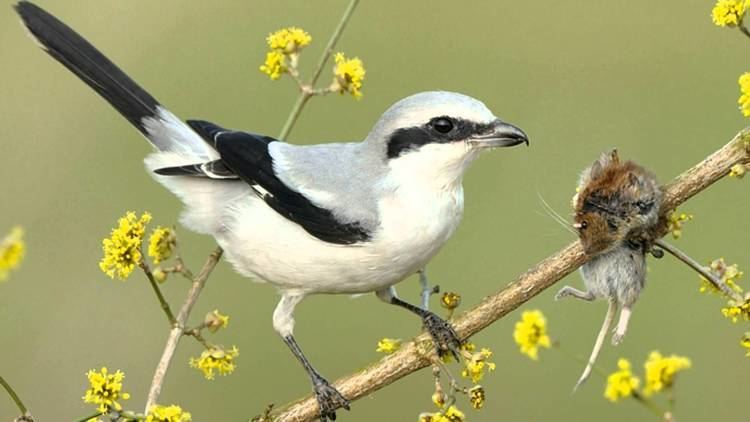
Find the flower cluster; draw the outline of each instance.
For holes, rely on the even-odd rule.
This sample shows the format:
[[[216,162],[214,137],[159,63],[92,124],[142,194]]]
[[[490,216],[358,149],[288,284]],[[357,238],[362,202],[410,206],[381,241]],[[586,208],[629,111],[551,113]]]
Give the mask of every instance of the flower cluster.
[[[733,27],[739,25],[742,21],[745,12],[748,6],[748,2],[745,0],[718,0],[711,13],[714,24],[721,27]]]
[[[745,332],[740,342],[740,344],[743,348],[747,349],[747,353],[746,356],[750,358],[750,332]]]
[[[16,269],[20,264],[23,259],[26,250],[23,238],[24,233],[22,227],[14,227],[8,235],[0,241],[0,281],[6,280],[10,271]]]
[[[311,43],[312,37],[302,29],[294,27],[281,29],[270,34],[266,39],[269,48],[264,63],[258,68],[272,80],[277,80],[284,74],[290,74],[297,82],[302,92],[308,95],[323,95],[335,92],[342,94],[348,93],[357,99],[362,97],[361,90],[365,76],[365,71],[362,61],[358,57],[348,58],[341,52],[334,54],[333,81],[326,89],[316,89],[312,86],[303,84],[299,76],[298,67],[301,50]]]
[[[267,75],[273,80],[279,79],[282,74],[289,72],[290,68],[296,69],[296,65],[299,52],[311,42],[312,38],[308,33],[301,29],[296,27],[287,27],[270,34],[266,39],[268,45],[271,50],[267,52],[264,64],[260,66],[260,70]]]
[[[148,422],[189,422],[193,420],[190,413],[183,410],[180,406],[174,405],[167,406],[155,405],[150,408],[145,420]]]
[[[676,374],[681,371],[691,367],[691,361],[685,357],[675,355],[663,356],[657,351],[652,351],[644,365],[646,384],[643,390],[645,397],[672,387],[674,383]]]
[[[112,230],[110,237],[103,240],[102,245],[104,256],[99,264],[100,269],[113,279],[116,276],[123,281],[129,276],[142,259],[141,247],[146,226],[151,219],[150,213],[144,213],[139,219],[134,212],[128,212],[125,216],[119,219],[118,223],[118,227]]]
[[[333,72],[334,74],[334,81],[330,89],[334,92],[338,92],[341,94],[348,92],[356,99],[362,98],[361,88],[365,75],[365,70],[362,61],[357,57],[348,59],[340,52],[334,55],[335,64]]]
[[[441,295],[440,301],[440,305],[444,308],[450,311],[456,309],[460,305],[461,301],[461,297],[458,293],[452,292],[446,292]]]
[[[675,240],[680,238],[682,234],[682,227],[684,223],[693,219],[693,214],[679,213],[675,210],[668,214],[667,218],[668,222],[668,230],[672,236]]]
[[[303,48],[310,44],[312,38],[308,32],[296,27],[288,27],[269,34],[266,40],[270,49],[272,50],[281,52],[285,54],[291,54],[299,52]]]
[[[85,393],[83,399],[85,403],[97,404],[97,412],[106,413],[111,410],[121,411],[122,407],[118,400],[125,400],[129,399],[130,395],[122,391],[122,381],[125,375],[119,370],[113,374],[108,372],[107,367],[102,367],[100,371],[91,370],[86,373],[90,387]]]
[[[473,408],[479,410],[484,406],[486,395],[485,397],[485,392],[484,388],[480,385],[476,385],[468,390],[469,400]]]
[[[538,360],[538,351],[540,347],[550,348],[551,344],[551,340],[547,334],[547,323],[545,318],[541,311],[536,310],[522,312],[521,320],[516,323],[513,335],[515,341],[520,347],[521,353],[526,355],[533,360]]]
[[[206,349],[202,352],[199,358],[191,358],[189,363],[191,367],[195,368],[203,372],[206,379],[211,380],[215,379],[214,371],[224,376],[232,373],[236,369],[235,359],[240,353],[235,345],[229,351],[217,346]]]
[[[228,327],[229,317],[230,316],[221,314],[218,310],[214,310],[214,311],[207,313],[204,319],[204,325],[210,332],[214,333],[221,329]]]
[[[738,280],[742,277],[744,273],[738,269],[737,264],[727,265],[723,257],[718,259],[714,260],[709,264],[710,269],[714,275],[718,278],[728,287],[733,291],[737,293],[742,293],[743,291],[742,287],[738,284]],[[713,284],[701,276],[701,284],[699,290],[702,293],[714,293],[724,295],[724,293]]]
[[[616,402],[621,399],[642,394],[647,397],[659,392],[667,391],[673,388],[678,373],[691,367],[691,362],[688,358],[676,355],[664,356],[657,351],[652,351],[644,364],[645,374],[645,386],[640,394],[638,390],[641,383],[641,379],[632,373],[630,361],[623,359],[618,360],[618,370],[608,376],[604,395],[609,401]]]
[[[455,405],[450,405],[446,410],[434,413],[423,413],[419,415],[418,422],[464,422],[466,419],[464,413],[458,409]]]
[[[153,230],[149,240],[148,255],[152,258],[154,263],[157,264],[170,258],[174,251],[176,244],[176,236],[173,230],[169,228],[162,228],[160,226]]]
[[[750,168],[746,165],[742,164],[736,164],[730,168],[729,177],[733,177],[738,179],[742,179],[748,170]]]
[[[739,78],[738,82],[740,86],[741,95],[738,101],[742,114],[746,117],[750,117],[750,72],[744,72]]]
[[[722,314],[727,318],[732,320],[733,323],[736,323],[740,318],[746,321],[750,320],[750,297],[740,302],[739,301],[731,300],[728,302],[728,306],[721,309]]]
[[[613,402],[616,402],[621,399],[631,396],[639,388],[640,380],[638,377],[633,375],[630,362],[626,359],[618,359],[618,370],[611,374],[607,378],[607,383],[604,394],[607,399]]]
[[[460,374],[465,378],[470,378],[473,383],[481,381],[485,373],[494,371],[496,368],[496,364],[487,360],[493,355],[492,351],[487,348],[483,348],[478,352],[474,352],[476,347],[470,343],[466,343],[462,349],[465,353],[465,367]]]
[[[401,346],[401,339],[384,338],[379,341],[377,345],[376,352],[381,352],[387,354],[391,354],[398,350]]]

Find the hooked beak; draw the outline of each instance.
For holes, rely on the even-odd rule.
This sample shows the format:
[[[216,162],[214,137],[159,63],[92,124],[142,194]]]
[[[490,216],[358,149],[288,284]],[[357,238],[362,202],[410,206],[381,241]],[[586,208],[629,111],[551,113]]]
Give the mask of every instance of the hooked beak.
[[[489,133],[473,137],[468,140],[469,144],[481,148],[509,147],[524,143],[528,146],[529,142],[528,138],[524,131],[513,125],[497,119],[493,124],[492,130]]]

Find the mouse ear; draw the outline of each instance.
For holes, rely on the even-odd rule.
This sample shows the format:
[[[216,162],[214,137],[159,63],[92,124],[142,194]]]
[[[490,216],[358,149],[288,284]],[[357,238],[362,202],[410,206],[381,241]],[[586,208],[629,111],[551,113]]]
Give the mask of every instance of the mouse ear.
[[[602,159],[598,159],[600,160],[595,161],[590,168],[589,173],[589,177],[590,179],[594,179],[598,178],[601,174],[603,170],[603,166]]]
[[[612,164],[618,164],[620,163],[618,151],[615,147],[610,153],[610,159]]]

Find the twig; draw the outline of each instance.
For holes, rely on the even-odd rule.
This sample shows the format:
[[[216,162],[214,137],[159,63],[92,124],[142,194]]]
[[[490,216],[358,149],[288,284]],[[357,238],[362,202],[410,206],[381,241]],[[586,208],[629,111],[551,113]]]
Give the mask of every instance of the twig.
[[[318,80],[326,63],[330,57],[337,42],[350,19],[359,1],[360,0],[351,0],[349,4],[332,35],[321,57],[308,86],[310,90],[303,89],[304,85],[296,78],[297,82],[300,86],[300,93],[285,123],[279,136],[279,140],[285,140],[291,131],[307,101],[315,94],[314,87]]]
[[[737,26],[740,31],[746,36],[750,38],[750,31],[745,27],[743,18],[741,19]]]
[[[164,297],[159,287],[157,282],[154,277],[147,263],[142,259],[139,265],[142,269],[146,275],[149,281],[151,286],[155,293],[160,303],[160,305],[166,316],[171,326],[175,326],[176,322],[175,318],[168,303]]]
[[[162,356],[157,366],[149,391],[145,408],[145,413],[157,402],[164,380],[166,374],[180,339],[184,333],[186,324],[191,311],[197,300],[208,278],[220,259],[223,251],[219,246],[210,255],[204,265],[200,272],[193,280],[191,287],[183,304],[176,318],[174,325],[170,331]]]
[[[6,391],[20,411],[21,415],[25,416],[30,415],[27,408],[14,390],[6,380],[0,375],[0,383]]]
[[[706,267],[697,262],[689,256],[673,245],[668,243],[661,238],[654,243],[658,246],[665,250],[697,272],[711,283],[724,294],[738,302],[742,302],[744,301],[743,297],[732,289]]]
[[[587,260],[578,240],[542,261],[503,289],[489,296],[455,320],[455,331],[464,339],[470,337],[528,301],[580,266]],[[729,143],[690,169],[681,174],[664,187],[665,195],[661,211],[662,216],[728,174],[732,165],[750,163],[750,128],[741,132]],[[418,352],[416,344],[430,339],[424,332],[413,341],[403,345],[400,350],[382,359],[363,370],[338,380],[334,385],[347,399],[354,401],[429,365],[429,361]],[[292,403],[273,413],[274,421],[294,422],[311,421],[318,415],[318,407],[315,398],[308,396]],[[660,235],[666,234],[665,227]]]
[[[77,419],[76,418],[75,422],[87,422],[92,419],[99,418],[97,417],[101,416],[105,414],[101,412],[98,412],[96,413],[83,418]]]

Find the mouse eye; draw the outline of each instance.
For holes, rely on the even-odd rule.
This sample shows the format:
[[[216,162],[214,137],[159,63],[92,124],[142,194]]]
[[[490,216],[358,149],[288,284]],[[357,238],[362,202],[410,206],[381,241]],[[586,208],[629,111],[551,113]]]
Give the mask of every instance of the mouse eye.
[[[452,120],[444,117],[433,119],[430,123],[433,129],[442,134],[446,134],[453,130],[454,124]]]

